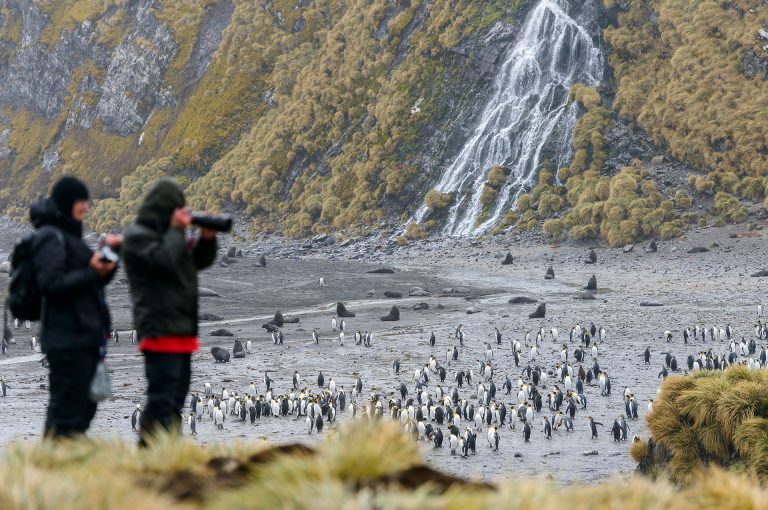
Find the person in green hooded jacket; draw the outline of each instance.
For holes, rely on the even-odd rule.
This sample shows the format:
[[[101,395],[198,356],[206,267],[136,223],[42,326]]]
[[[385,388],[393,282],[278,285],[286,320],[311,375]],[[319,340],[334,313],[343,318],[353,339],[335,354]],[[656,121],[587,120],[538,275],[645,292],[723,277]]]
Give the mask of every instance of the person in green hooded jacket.
[[[134,328],[139,338],[139,350],[144,354],[146,375],[148,382],[148,399],[140,420],[140,444],[146,446],[147,439],[158,430],[179,431],[181,415],[189,387],[191,371],[191,354],[199,349],[198,328],[198,271],[212,265],[217,253],[216,231],[201,228],[199,238],[187,237],[186,232],[191,224],[191,212],[186,208],[183,192],[171,178],[160,178],[146,194],[134,221],[125,232],[122,253],[133,305]]]

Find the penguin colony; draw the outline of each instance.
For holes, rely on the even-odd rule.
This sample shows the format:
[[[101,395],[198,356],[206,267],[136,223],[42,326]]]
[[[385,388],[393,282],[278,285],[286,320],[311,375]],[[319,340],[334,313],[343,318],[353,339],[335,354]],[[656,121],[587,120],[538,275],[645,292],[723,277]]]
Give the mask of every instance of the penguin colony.
[[[334,374],[301,375],[297,369],[291,375],[266,371],[261,378],[240,389],[223,386],[216,392],[210,382],[190,396],[185,431],[195,436],[200,422],[209,422],[219,430],[233,423],[255,424],[264,419],[304,420],[306,434],[323,433],[342,417],[354,420],[390,420],[399,424],[411,439],[460,456],[476,455],[482,447],[495,453],[506,441],[563,441],[580,444],[591,441],[627,441],[631,436],[633,423],[640,418],[640,410],[653,411],[653,398],[641,403],[629,386],[615,392],[609,367],[601,365],[601,352],[622,346],[613,344],[605,327],[586,322],[564,328],[564,335],[555,327],[527,331],[510,338],[496,326],[491,331],[471,331],[461,323],[449,332],[430,332],[427,342],[433,352],[442,351],[444,355],[433,354],[421,361],[393,359],[390,367],[394,381],[388,391],[367,391],[364,381],[355,375],[349,388],[337,383]],[[737,337],[737,331],[729,324],[705,327],[696,325],[662,331],[654,344],[669,348],[654,353],[649,345],[637,355],[637,363],[660,371],[655,379],[702,370],[723,370],[732,364],[743,364],[752,369],[765,369],[768,329],[759,306],[753,334]],[[332,317],[327,331],[311,330],[312,345],[330,341],[343,347],[348,326],[344,318]],[[606,398],[617,413],[607,418],[590,416],[590,400]],[[354,331],[354,346],[373,347],[373,333]],[[679,364],[672,347],[689,350],[684,362]],[[718,348],[695,349],[704,342],[715,342]],[[496,361],[502,352],[511,363]],[[338,379],[350,380],[350,376],[341,374]]]

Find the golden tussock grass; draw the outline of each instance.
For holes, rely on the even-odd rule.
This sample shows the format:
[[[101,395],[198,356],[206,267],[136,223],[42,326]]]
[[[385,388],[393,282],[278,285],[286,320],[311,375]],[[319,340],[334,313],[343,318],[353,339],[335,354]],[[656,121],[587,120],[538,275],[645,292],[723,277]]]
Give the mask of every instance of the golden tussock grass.
[[[670,377],[662,384],[660,393],[647,420],[654,444],[663,448],[666,453],[659,460],[672,480],[686,484],[691,484],[698,472],[708,465],[718,465],[747,472],[766,482],[768,473],[768,416],[763,416],[768,405],[768,373],[763,370],[750,370],[744,365],[730,367],[724,372],[699,372],[683,377]],[[633,446],[633,458],[639,462],[652,456],[653,452],[645,452],[641,446]]]
[[[83,440],[14,445],[6,451],[0,472],[4,482],[0,488],[0,507],[7,509],[63,509],[96,508],[135,509],[217,509],[286,508],[343,509],[373,508],[384,509],[411,509],[556,508],[567,498],[569,510],[600,510],[614,508],[639,509],[768,508],[768,491],[753,475],[730,473],[717,469],[686,468],[688,486],[678,487],[665,480],[653,481],[640,475],[628,480],[612,480],[593,485],[562,487],[545,480],[505,481],[495,485],[456,478],[424,466],[419,447],[406,438],[400,427],[390,424],[356,422],[333,428],[316,447],[289,445],[270,447],[265,442],[241,443],[203,448],[185,439],[166,436],[157,437],[147,451],[122,442]],[[753,450],[766,442],[762,424],[753,419],[743,423],[744,437],[742,448]],[[652,456],[647,442],[635,441],[630,451],[637,461]],[[679,435],[682,443],[690,442],[687,431]]]

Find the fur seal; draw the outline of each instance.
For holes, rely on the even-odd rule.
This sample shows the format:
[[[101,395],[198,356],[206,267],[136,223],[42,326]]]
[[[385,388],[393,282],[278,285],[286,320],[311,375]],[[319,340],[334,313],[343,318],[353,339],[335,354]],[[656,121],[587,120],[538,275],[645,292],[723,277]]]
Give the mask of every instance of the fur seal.
[[[591,291],[596,291],[597,289],[597,282],[596,275],[593,274],[590,278],[587,285],[584,289]]]
[[[395,304],[390,310],[388,314],[380,318],[381,321],[399,321],[400,317],[400,313],[399,309]]]
[[[246,353],[240,340],[236,339],[233,346],[232,353],[234,358],[244,358],[246,354]]]
[[[519,296],[511,298],[508,302],[510,304],[532,304],[537,302],[537,300],[536,299],[524,296]]]
[[[513,257],[510,252],[507,252],[505,257],[501,263],[503,265],[512,265],[514,260]]]
[[[352,312],[346,309],[345,305],[341,302],[337,302],[336,315],[339,317],[355,317],[355,313]]]
[[[552,266],[550,266],[547,270],[545,274],[545,280],[550,280],[555,278],[555,274],[554,270]]]
[[[216,362],[226,363],[230,361],[230,354],[229,350],[218,347],[211,347],[211,353],[214,358]]]
[[[546,313],[546,303],[541,303],[533,313],[529,314],[529,318],[535,319],[538,318],[544,318]]]

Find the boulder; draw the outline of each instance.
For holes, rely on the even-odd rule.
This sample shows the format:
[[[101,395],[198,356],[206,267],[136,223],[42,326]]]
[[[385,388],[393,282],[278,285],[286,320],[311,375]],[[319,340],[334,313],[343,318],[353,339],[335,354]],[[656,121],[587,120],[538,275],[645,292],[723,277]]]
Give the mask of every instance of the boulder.
[[[11,269],[11,265],[9,261],[4,261],[0,263],[0,273],[2,273],[9,274]]]
[[[541,303],[539,305],[535,311],[530,314],[529,313],[529,318],[535,319],[540,318],[544,318],[546,313],[546,303]]]
[[[591,291],[596,291],[597,289],[597,280],[595,275],[593,274],[590,278],[587,285],[584,289]]]
[[[622,249],[624,253],[631,253],[634,249],[634,245],[632,244],[627,244]]]
[[[686,252],[690,254],[699,253],[704,253],[709,251],[709,249],[703,246],[694,246],[696,247],[692,247]]]
[[[665,306],[661,303],[657,302],[645,301],[641,301],[640,304],[641,307],[658,307]]]
[[[583,292],[574,297],[574,299],[581,300],[595,300],[596,296],[591,292]]]
[[[475,314],[480,312],[481,310],[473,306],[466,309],[466,313],[472,315],[470,314]]]
[[[545,274],[545,280],[550,280],[555,278],[555,273],[553,267],[550,266],[547,270]]]
[[[200,287],[198,291],[198,295],[201,297],[220,297],[220,294],[210,289],[204,287]]]
[[[289,316],[285,315],[283,320],[285,325],[286,324],[297,324],[300,322],[300,318],[297,316]]]
[[[502,261],[501,264],[504,265],[512,265],[513,263],[513,257],[510,252],[507,252],[505,257]]]
[[[221,329],[217,329],[210,332],[210,336],[219,337],[231,337],[236,336],[230,330],[223,328],[219,328]]]
[[[220,267],[229,267],[229,259],[225,256],[226,257],[222,257],[222,258],[219,262]]]
[[[218,315],[208,312],[204,312],[199,314],[198,319],[201,321],[217,321],[222,320],[222,317]]]
[[[372,270],[366,272],[369,274],[393,274],[395,270],[388,268],[380,268]]]
[[[399,321],[400,317],[400,313],[399,309],[395,304],[390,310],[388,314],[380,318],[381,321]]]
[[[422,302],[413,306],[413,310],[418,311],[425,310],[429,309],[429,305],[426,303]]]
[[[518,297],[514,297],[509,300],[509,304],[530,304],[535,303],[538,301],[536,299],[525,296],[516,296]]]
[[[229,350],[218,347],[211,347],[211,353],[216,363],[226,363],[230,361],[230,354]]]
[[[232,354],[234,358],[244,358],[246,354],[242,344],[241,341],[236,339],[234,342],[233,348],[232,350]]]
[[[384,294],[385,297],[390,298],[402,298],[402,293],[394,291],[385,291]]]
[[[588,259],[584,262],[587,264],[592,264],[596,263],[597,259],[597,256],[594,250],[595,249],[591,249],[588,255]]]
[[[345,305],[341,302],[337,302],[336,313],[337,317],[355,317],[355,313],[352,312],[346,309]]]

